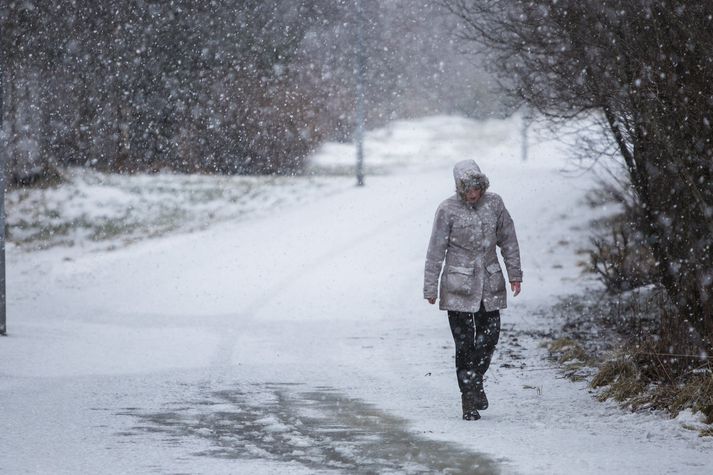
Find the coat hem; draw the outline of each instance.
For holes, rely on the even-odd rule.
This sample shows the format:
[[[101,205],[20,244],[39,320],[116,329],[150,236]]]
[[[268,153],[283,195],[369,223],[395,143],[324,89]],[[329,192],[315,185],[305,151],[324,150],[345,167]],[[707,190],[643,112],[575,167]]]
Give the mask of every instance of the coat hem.
[[[452,311],[470,313],[477,313],[481,307],[479,305],[477,309],[469,308],[446,308],[440,305],[439,306],[439,310],[444,311]],[[491,309],[486,308],[485,310],[488,312],[498,310],[503,310],[507,308],[507,304],[504,304]]]

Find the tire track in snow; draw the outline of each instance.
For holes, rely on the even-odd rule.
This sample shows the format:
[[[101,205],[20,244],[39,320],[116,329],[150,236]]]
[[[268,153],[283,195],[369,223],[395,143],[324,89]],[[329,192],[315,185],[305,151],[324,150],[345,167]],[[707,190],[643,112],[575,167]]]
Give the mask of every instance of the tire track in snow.
[[[368,240],[382,234],[385,230],[397,228],[410,219],[413,219],[413,210],[398,215],[386,222],[382,221],[372,227],[367,231],[357,234],[345,242],[339,244],[322,253],[315,256],[309,256],[309,259],[295,266],[293,271],[285,274],[278,280],[265,288],[258,296],[254,298],[239,312],[235,313],[233,321],[238,325],[254,319],[255,314],[271,303],[275,294],[282,293],[294,286],[309,274],[313,274],[326,267],[334,260],[342,256],[348,251],[367,244]],[[211,363],[211,367],[231,367],[236,340],[235,333],[222,331],[215,357]]]

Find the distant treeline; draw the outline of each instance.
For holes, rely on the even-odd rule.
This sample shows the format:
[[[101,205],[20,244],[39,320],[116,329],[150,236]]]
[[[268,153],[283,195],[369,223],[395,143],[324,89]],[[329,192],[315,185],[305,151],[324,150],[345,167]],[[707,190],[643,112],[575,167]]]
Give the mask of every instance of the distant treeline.
[[[367,57],[367,121],[372,127],[394,118],[444,112],[483,115],[497,108],[484,85],[488,79],[468,58],[457,55],[450,32],[453,20],[428,2],[364,0],[361,23],[352,2],[328,0],[174,0],[170,1],[116,0],[109,2],[90,0],[11,0],[0,5],[3,89],[3,152],[7,155],[10,183],[26,183],[68,164],[122,172],[169,170],[208,173],[298,173],[307,155],[324,139],[349,139],[353,127],[354,65],[357,27],[362,29]]]

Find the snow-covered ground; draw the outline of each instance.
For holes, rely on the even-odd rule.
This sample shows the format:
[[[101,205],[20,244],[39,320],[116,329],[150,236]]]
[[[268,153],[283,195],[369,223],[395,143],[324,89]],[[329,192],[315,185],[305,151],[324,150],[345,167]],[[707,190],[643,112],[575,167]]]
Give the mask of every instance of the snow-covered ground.
[[[29,252],[19,245],[8,249],[8,337],[0,339],[0,473],[536,473],[656,473],[709,474],[713,463],[713,442],[681,427],[694,415],[671,421],[657,414],[633,414],[595,400],[585,384],[568,382],[546,361],[541,336],[561,324],[543,311],[559,297],[597,284],[580,272],[577,250],[586,244],[587,223],[594,213],[581,199],[592,183],[591,175],[561,172],[568,167],[567,153],[553,141],[537,140],[526,163],[520,162],[517,120],[477,122],[460,118],[436,117],[397,123],[367,135],[366,160],[381,172],[360,189],[343,177],[322,177],[321,196],[307,177],[290,185],[294,200],[255,199],[244,206],[251,212],[229,214],[193,233],[173,233],[104,251],[84,252],[79,244]],[[485,385],[492,405],[478,422],[461,421],[452,344],[445,314],[422,300],[422,263],[436,205],[453,191],[451,165],[462,158],[475,158],[490,177],[492,190],[502,195],[517,225],[525,274],[522,293],[503,314],[503,333]],[[347,167],[354,154],[344,145],[328,144],[315,156],[315,168]],[[106,209],[86,197],[84,201],[88,215]],[[176,191],[186,178],[162,177]],[[175,191],[163,199],[191,206]],[[104,192],[100,182],[94,196],[117,195],[116,187]],[[221,214],[219,198],[210,207]]]
[[[133,175],[105,174],[81,168],[64,170],[62,186],[34,189],[15,189],[7,194],[7,219],[10,244],[19,246],[24,250],[36,250],[56,246],[71,247],[78,254],[94,251],[111,250],[146,238],[203,229],[217,222],[234,221],[261,214],[277,207],[301,204],[343,190],[349,180],[334,176],[266,177],[159,174],[153,175]]]

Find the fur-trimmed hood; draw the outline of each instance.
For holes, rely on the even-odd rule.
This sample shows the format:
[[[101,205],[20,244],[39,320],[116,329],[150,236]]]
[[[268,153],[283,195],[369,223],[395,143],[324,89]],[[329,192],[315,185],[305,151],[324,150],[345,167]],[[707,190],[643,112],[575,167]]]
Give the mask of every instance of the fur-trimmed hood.
[[[465,199],[465,192],[470,189],[477,188],[481,189],[484,194],[489,186],[489,181],[486,175],[482,173],[477,163],[473,160],[464,160],[455,164],[453,172],[457,195],[462,199]]]

